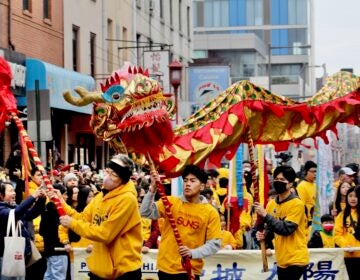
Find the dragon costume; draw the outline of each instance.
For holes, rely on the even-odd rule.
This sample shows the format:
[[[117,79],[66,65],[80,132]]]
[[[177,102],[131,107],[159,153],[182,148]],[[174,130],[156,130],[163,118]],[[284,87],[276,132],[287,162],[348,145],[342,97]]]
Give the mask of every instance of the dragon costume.
[[[75,89],[80,97],[73,97],[70,92],[63,93],[66,101],[79,107],[94,102],[93,114],[90,125],[98,138],[108,142],[118,152],[140,155],[148,152],[156,164],[169,178],[180,174],[185,165],[192,164],[203,165],[207,159],[218,166],[223,157],[232,158],[240,143],[247,142],[247,129],[250,131],[254,144],[273,144],[276,150],[286,150],[290,143],[299,143],[306,138],[322,137],[327,143],[326,131],[331,130],[337,133],[336,126],[337,122],[359,125],[360,119],[360,78],[348,72],[340,72],[328,78],[325,86],[313,97],[303,102],[298,102],[272,93],[247,81],[241,81],[232,85],[209,103],[187,119],[184,124],[172,129],[167,120],[174,107],[173,103],[164,96],[158,81],[152,79],[140,68],[131,68],[116,72],[103,84],[100,92],[89,92],[79,87]]]

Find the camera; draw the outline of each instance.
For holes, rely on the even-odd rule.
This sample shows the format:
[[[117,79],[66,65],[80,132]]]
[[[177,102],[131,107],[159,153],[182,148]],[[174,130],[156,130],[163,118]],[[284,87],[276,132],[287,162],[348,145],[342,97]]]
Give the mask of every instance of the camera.
[[[289,153],[282,152],[276,155],[275,156],[276,159],[278,159],[278,164],[282,165],[283,164],[289,161],[290,161],[293,156]]]

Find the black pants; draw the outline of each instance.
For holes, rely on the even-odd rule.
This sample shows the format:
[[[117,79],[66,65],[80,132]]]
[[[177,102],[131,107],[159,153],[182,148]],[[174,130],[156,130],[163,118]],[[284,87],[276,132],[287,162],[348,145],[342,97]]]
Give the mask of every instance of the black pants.
[[[166,272],[159,271],[158,274],[159,280],[189,280],[187,273],[172,274],[164,273]],[[200,276],[199,275],[195,275],[195,279],[198,280],[200,280]]]
[[[128,272],[117,278],[114,280],[141,280],[142,276],[141,271],[141,269],[139,269],[134,271]],[[90,278],[90,280],[107,280],[104,278],[102,278],[95,275],[90,272],[89,274]]]
[[[349,280],[355,280],[359,279],[359,272],[360,262],[360,258],[344,258],[345,263],[347,272],[349,277]]]
[[[294,266],[289,266],[285,268],[283,268],[277,267],[277,270],[278,280],[299,280],[303,274],[306,270],[307,266],[298,266],[292,265]]]

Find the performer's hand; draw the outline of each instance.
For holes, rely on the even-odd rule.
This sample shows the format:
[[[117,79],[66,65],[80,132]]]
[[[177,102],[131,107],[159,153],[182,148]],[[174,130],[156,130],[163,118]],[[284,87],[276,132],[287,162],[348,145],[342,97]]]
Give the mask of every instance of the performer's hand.
[[[73,219],[74,218],[69,217],[71,216],[65,215],[60,217],[60,221],[61,225],[67,228],[69,228]]]
[[[149,252],[150,248],[145,246],[143,246],[142,249],[142,253],[146,254],[147,253]]]
[[[263,206],[260,203],[256,202],[255,201],[254,206],[255,211],[259,216],[264,217],[265,217],[267,213]]]
[[[232,250],[233,249],[231,245],[227,244],[229,245],[225,245],[223,249],[226,250]]]
[[[256,233],[256,237],[258,241],[261,241],[265,239],[265,235],[264,231],[257,231]]]
[[[70,244],[65,244],[64,247],[65,251],[69,253],[70,252],[72,251],[72,248]]]
[[[190,249],[186,246],[180,246],[178,252],[179,250],[179,254],[183,257],[190,257],[191,259],[192,254]]]
[[[21,177],[21,173],[20,169],[16,168],[14,172],[13,170],[13,175],[19,178]]]
[[[149,190],[150,192],[155,193],[157,190],[157,182],[160,182],[160,177],[158,173],[159,172],[153,171],[152,170],[151,175],[150,179],[151,179]]]
[[[87,254],[88,253],[91,253],[93,250],[93,244],[89,244],[86,249]]]
[[[273,255],[272,250],[268,248],[267,250],[266,248],[266,256],[270,257],[271,256]]]
[[[32,196],[36,199],[39,197],[41,197],[45,195],[46,197],[45,191],[40,187],[36,189],[32,194]]]
[[[59,199],[62,204],[64,204],[64,202],[65,202],[61,193],[60,190],[54,189],[52,189],[52,190],[48,192],[48,196],[50,199],[54,199],[55,198]]]
[[[337,209],[332,209],[331,211],[331,215],[334,217],[336,217],[338,213]]]
[[[47,195],[45,189],[41,188],[39,192],[39,196],[38,197],[42,198],[46,198]]]

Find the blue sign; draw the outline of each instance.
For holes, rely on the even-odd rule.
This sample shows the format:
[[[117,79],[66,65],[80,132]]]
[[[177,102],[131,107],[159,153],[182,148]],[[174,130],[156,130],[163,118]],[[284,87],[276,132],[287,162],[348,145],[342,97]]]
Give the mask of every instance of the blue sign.
[[[195,66],[189,68],[189,101],[193,102],[194,106],[198,106],[198,108],[193,108],[193,111],[205,105],[212,100],[217,97],[217,95],[226,89],[229,85],[229,75],[230,75],[228,66]]]

